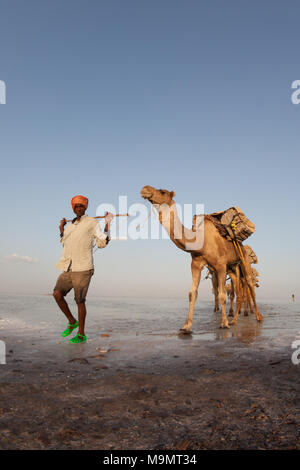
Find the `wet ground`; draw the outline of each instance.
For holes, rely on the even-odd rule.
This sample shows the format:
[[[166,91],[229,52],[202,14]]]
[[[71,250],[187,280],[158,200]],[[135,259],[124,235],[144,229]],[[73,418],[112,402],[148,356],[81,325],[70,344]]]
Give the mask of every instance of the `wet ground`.
[[[177,331],[184,325],[187,303],[179,300],[107,299],[89,298],[87,325],[88,343],[74,346],[58,335],[65,327],[65,320],[55,307],[52,298],[46,296],[34,297],[2,298],[0,308],[0,338],[6,342],[6,364],[0,364],[0,449],[266,449],[300,449],[299,418],[300,365],[292,363],[293,342],[300,339],[300,304],[261,303],[260,310],[264,315],[264,322],[258,325],[254,315],[240,317],[238,325],[226,330],[219,329],[220,314],[212,312],[213,302],[199,302],[195,310],[194,333],[190,336],[178,336]]]

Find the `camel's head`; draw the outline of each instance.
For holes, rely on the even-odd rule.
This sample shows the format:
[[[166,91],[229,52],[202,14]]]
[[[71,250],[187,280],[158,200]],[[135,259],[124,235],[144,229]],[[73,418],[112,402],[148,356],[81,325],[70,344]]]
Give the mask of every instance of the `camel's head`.
[[[141,196],[145,199],[149,200],[152,204],[158,204],[156,205],[166,204],[170,205],[173,201],[173,197],[177,194],[173,191],[169,191],[164,189],[155,189],[154,187],[150,186],[144,186],[141,191]]]

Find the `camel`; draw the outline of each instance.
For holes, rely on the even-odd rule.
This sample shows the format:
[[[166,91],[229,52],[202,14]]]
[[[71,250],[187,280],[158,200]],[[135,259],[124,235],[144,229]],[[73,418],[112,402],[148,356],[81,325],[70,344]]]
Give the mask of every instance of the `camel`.
[[[241,310],[243,304],[244,312],[244,316],[248,316],[248,311],[250,307],[250,313],[253,313],[253,305],[251,301],[251,295],[249,295],[249,290],[242,273],[240,273],[239,298],[236,299],[239,304],[239,310]],[[256,269],[251,266],[251,264],[256,264],[258,261],[257,256],[249,245],[244,245],[244,257],[246,262],[248,266],[248,270],[253,288],[259,287],[258,280],[259,273]],[[233,303],[234,291],[234,287],[232,287],[231,296],[231,306]],[[237,317],[239,313],[237,310],[232,322],[237,321]],[[233,316],[232,308],[229,315]],[[241,269],[238,266],[237,269]]]
[[[253,305],[250,298],[247,286],[243,281],[243,279],[240,279],[240,294],[242,297],[241,306],[244,310],[244,316],[248,316],[248,311],[250,308],[250,313],[254,313],[253,310]],[[232,281],[226,284],[226,291],[227,297],[230,301],[230,305],[229,316],[233,316],[233,309],[235,293],[234,288]],[[257,288],[259,287],[258,278],[259,274],[257,270],[251,267],[251,277],[253,286]],[[216,295],[215,289],[212,289],[212,293],[214,294],[215,298],[215,305],[217,305],[214,311],[217,311],[219,307],[218,306],[217,293]]]
[[[253,313],[253,307],[246,285],[244,285],[243,288],[243,297],[244,315],[246,316],[248,315],[248,311],[250,308],[250,313]],[[259,287],[259,282],[258,278],[259,274],[257,270],[256,269],[251,267],[251,277],[253,286],[257,288]]]
[[[237,302],[239,301],[240,308],[244,307],[244,315],[247,316],[248,314],[248,310],[250,307],[250,312],[253,313],[253,309],[247,285],[244,280],[243,275],[240,271],[239,274],[240,281],[239,286],[239,291],[240,292],[236,293],[234,289],[234,284],[232,280],[230,284],[226,284],[226,291],[227,295],[230,300],[230,305],[229,316],[234,316],[233,311],[234,297],[238,293],[241,297]],[[253,287],[259,287],[258,278],[259,274],[256,269],[252,268],[251,264],[258,264],[258,259],[255,253],[252,248],[248,245],[243,245],[244,253],[244,257],[249,267],[250,265],[249,271]],[[219,311],[218,300],[218,293],[217,282],[214,278],[214,273],[212,273],[213,292],[215,297],[215,307],[214,311]],[[233,268],[228,266],[228,274],[231,278],[233,273],[231,271],[235,270],[235,275],[237,275],[237,270],[240,270],[239,266]]]
[[[216,278],[218,282],[218,299],[220,303],[222,315],[220,328],[229,328],[229,325],[226,313],[226,296],[225,287],[227,267],[232,266],[239,262],[239,258],[232,243],[225,238],[221,236],[214,224],[208,219],[204,217],[204,238],[201,239],[200,231],[194,231],[183,226],[178,216],[176,204],[174,200],[175,192],[162,189],[157,189],[148,185],[141,188],[141,196],[152,204],[157,211],[159,216],[159,221],[166,230],[174,244],[180,249],[191,254],[192,287],[189,293],[189,310],[184,326],[180,330],[181,333],[190,334],[192,331],[194,307],[198,293],[198,289],[200,282],[202,269],[205,265],[211,270],[216,273]],[[246,266],[246,279],[256,311],[256,317],[257,321],[262,321],[263,317],[258,311],[254,289],[251,283],[250,275]],[[231,278],[234,284],[235,292],[239,293],[239,278],[238,274],[234,274]],[[231,324],[235,324],[237,316],[235,312],[235,316]],[[235,308],[239,308],[239,302]]]

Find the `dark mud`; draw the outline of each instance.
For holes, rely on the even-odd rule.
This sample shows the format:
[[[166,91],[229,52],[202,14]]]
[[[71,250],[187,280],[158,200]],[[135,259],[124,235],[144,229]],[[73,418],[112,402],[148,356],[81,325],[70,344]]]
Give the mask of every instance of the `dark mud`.
[[[7,365],[0,365],[0,449],[178,449],[300,449],[299,417],[300,365],[294,365],[291,360],[293,337],[266,338],[262,335],[258,338],[246,332],[252,331],[250,327],[257,328],[252,318],[242,320],[251,323],[242,330],[219,332],[219,339],[205,340],[199,335],[180,337],[175,334],[138,334],[116,335],[110,330],[109,336],[96,338],[83,345],[73,345],[59,340],[45,341],[44,333],[34,334],[25,331],[15,336],[10,332],[5,338],[7,349]]]

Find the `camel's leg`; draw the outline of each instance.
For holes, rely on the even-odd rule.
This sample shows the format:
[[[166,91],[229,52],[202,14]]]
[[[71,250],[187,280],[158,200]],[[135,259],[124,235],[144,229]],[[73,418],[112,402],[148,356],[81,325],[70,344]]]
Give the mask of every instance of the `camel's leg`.
[[[251,276],[246,272],[246,282],[249,288],[251,297],[254,305],[256,316],[257,321],[261,321],[263,320],[263,316],[259,313],[258,308],[256,302],[256,296],[255,292],[254,287],[251,280]]]
[[[229,324],[232,325],[236,324],[242,305],[243,297],[243,291],[240,276],[240,271],[238,267],[235,274],[230,276],[233,283],[235,292],[236,294],[236,307],[235,314],[233,318],[230,322]]]
[[[228,322],[226,314],[226,291],[225,287],[226,279],[226,266],[224,266],[217,271],[218,281],[219,302],[221,306],[222,318],[220,327],[223,328],[229,328]]]
[[[242,278],[242,274],[240,266],[237,266],[236,271],[237,280],[238,284],[238,288],[240,304],[240,309],[241,311],[243,299]],[[240,313],[240,311],[238,312]]]
[[[241,312],[241,311],[243,303],[243,282],[241,269],[239,266],[237,269],[237,277],[238,287],[239,297],[239,301],[238,316]]]
[[[253,304],[251,300],[251,296],[250,291],[247,285],[246,289],[247,295],[247,316],[249,311],[253,314],[254,313],[253,308]]]
[[[201,258],[192,258],[191,268],[192,274],[192,288],[189,293],[189,310],[188,315],[186,321],[184,325],[180,330],[181,333],[189,334],[192,333],[192,328],[194,311],[194,307],[197,297],[198,293],[198,289],[200,282],[201,277],[201,273],[205,263]]]
[[[241,307],[243,310],[245,316],[247,315],[246,310],[247,312],[247,296],[246,291],[247,285],[245,280],[244,277],[242,277],[240,282],[241,296],[242,298]]]
[[[217,276],[215,272],[213,272],[212,275],[212,283],[214,294],[215,299],[215,303],[214,312],[215,312],[219,311],[218,294],[218,280]]]
[[[250,313],[253,314],[254,312],[253,307],[253,303],[250,296],[249,297],[249,305]]]
[[[249,312],[249,309],[248,311],[250,299],[249,290],[246,281],[244,281],[244,316],[248,316]]]
[[[234,299],[235,291],[234,284],[232,279],[231,274],[229,274],[231,278],[231,282],[230,299],[230,305],[229,316],[233,316]],[[232,275],[234,276],[233,273]]]
[[[263,316],[259,313],[258,308],[256,302],[256,296],[253,283],[252,282],[251,269],[252,271],[251,264],[248,262],[244,262],[242,266],[243,266],[243,270],[245,281],[249,289],[251,298],[253,302],[255,310],[256,316],[257,321],[261,321],[263,320]]]

